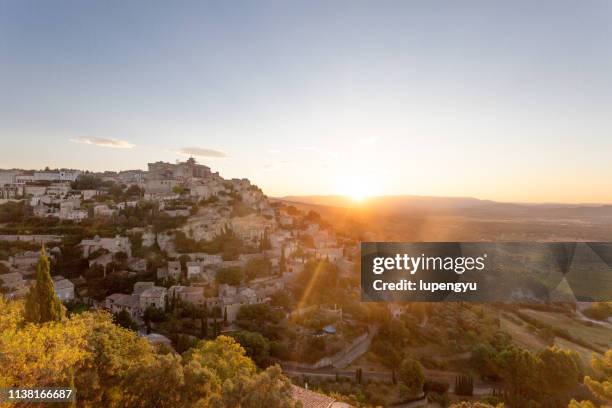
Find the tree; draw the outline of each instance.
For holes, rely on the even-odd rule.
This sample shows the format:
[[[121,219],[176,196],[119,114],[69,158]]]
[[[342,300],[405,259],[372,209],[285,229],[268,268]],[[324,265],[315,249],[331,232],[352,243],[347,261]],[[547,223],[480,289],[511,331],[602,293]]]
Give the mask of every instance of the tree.
[[[594,378],[587,376],[585,377],[584,381],[587,386],[595,396],[608,403],[612,403],[612,349],[609,349],[602,358],[595,355],[593,355],[591,362],[592,368],[598,375]]]
[[[258,278],[269,276],[271,272],[272,267],[271,263],[268,259],[264,258],[255,258],[249,260],[245,266],[245,275],[248,281]]]
[[[64,316],[64,309],[60,301],[55,292],[54,285],[50,275],[50,263],[44,249],[41,249],[40,258],[36,267],[36,281],[27,294],[25,308],[25,316],[26,320],[33,323],[40,324],[51,321],[60,321]]]
[[[244,349],[231,337],[221,335],[214,340],[204,341],[200,341],[197,346],[187,351],[184,357],[184,361],[189,362],[195,362],[212,370],[221,381],[223,381],[234,378],[252,376],[256,371],[256,367],[252,360],[247,357]]]
[[[215,317],[213,321],[213,338],[214,338],[218,337],[220,333],[219,324],[217,320],[217,317]]]
[[[80,407],[184,408],[253,408],[262,406],[274,408],[289,408],[294,406],[291,396],[291,384],[278,367],[271,367],[258,374],[252,360],[247,357],[243,348],[231,338],[222,336],[213,341],[200,341],[181,356],[172,353],[158,354],[152,345],[135,333],[113,324],[110,314],[100,311],[76,314],[59,321],[41,325],[26,324],[22,301],[6,301],[0,296],[0,386],[5,387],[48,387],[74,385]]]
[[[279,274],[282,275],[286,272],[286,266],[285,249],[283,246],[281,249],[281,253],[279,261]]]
[[[338,297],[344,292],[338,289],[338,285],[340,281],[338,267],[334,264],[326,260],[315,260],[306,262],[302,271],[296,278],[295,283],[296,289],[294,293],[295,297],[299,299],[306,305],[319,304],[338,303]]]
[[[537,358],[529,351],[510,346],[503,350],[498,354],[496,359],[500,377],[502,378],[507,385],[507,389],[511,395],[525,397],[530,397],[538,394],[538,381],[537,370],[539,366]]]
[[[25,201],[21,201],[15,202],[10,201],[0,206],[0,223],[13,223],[22,221],[29,213],[29,209],[26,205]]]
[[[260,304],[245,305],[241,306],[237,314],[236,319],[242,321],[253,323],[256,326],[262,327],[267,324],[277,323],[281,320],[283,315],[281,312],[273,310],[268,303],[258,303]]]
[[[95,190],[100,188],[103,184],[103,180],[96,176],[88,174],[82,174],[73,182],[71,184],[71,188],[74,190]]]
[[[552,394],[558,394],[561,392],[570,390],[579,383],[583,375],[580,358],[576,352],[568,350],[563,350],[554,346],[542,350],[537,354],[539,361],[539,378],[542,383],[544,390]]]
[[[573,399],[572,399],[568,405],[568,408],[598,408],[590,401],[583,401],[579,402]]]
[[[419,362],[411,358],[405,358],[402,362],[399,369],[399,381],[406,387],[406,391],[410,394],[404,396],[412,396],[420,394],[422,391],[425,380],[423,368]]]
[[[199,309],[199,313],[201,328],[201,337],[204,339],[208,337],[208,309],[206,303],[204,303]]]
[[[240,285],[244,278],[244,273],[240,267],[230,267],[228,268],[224,268],[218,271],[216,278],[216,281],[221,284],[227,284],[232,286],[236,286]]]
[[[49,387],[61,384],[68,385],[71,378],[71,368],[83,362],[87,354],[84,348],[85,342],[84,337],[89,329],[78,317],[64,322],[52,322],[45,324],[26,324],[23,301],[7,301],[0,295],[0,386],[5,387],[25,387],[32,386]]]
[[[271,243],[268,230],[266,229],[263,234],[260,240],[259,247],[260,252],[271,249]]]
[[[269,365],[270,353],[270,341],[258,332],[240,331],[233,334],[234,339],[245,349],[247,355],[260,367],[265,367]]]
[[[133,320],[130,314],[126,310],[122,310],[114,315],[114,322],[118,325],[122,327],[130,330],[137,331],[138,327],[137,323]]]
[[[256,375],[242,379],[237,378],[230,381],[225,381],[222,388],[221,397],[218,401],[213,401],[211,406],[217,408],[258,408],[262,407],[271,408],[294,408],[301,407],[301,404],[293,400],[291,383],[283,374],[279,366],[275,365]]]

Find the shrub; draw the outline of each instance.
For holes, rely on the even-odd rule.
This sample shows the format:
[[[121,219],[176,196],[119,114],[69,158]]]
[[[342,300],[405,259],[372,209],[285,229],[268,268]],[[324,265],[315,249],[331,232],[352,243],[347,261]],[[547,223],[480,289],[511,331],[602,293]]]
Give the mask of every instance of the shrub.
[[[450,385],[447,381],[427,380],[426,380],[424,384],[423,389],[425,392],[432,392],[436,393],[443,394],[447,392],[450,386]]]

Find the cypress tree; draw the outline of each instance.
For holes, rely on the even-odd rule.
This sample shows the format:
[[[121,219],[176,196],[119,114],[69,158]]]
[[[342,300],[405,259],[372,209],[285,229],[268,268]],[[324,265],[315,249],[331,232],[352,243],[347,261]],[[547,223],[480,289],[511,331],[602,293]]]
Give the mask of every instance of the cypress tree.
[[[54,286],[50,274],[50,263],[43,246],[41,250],[39,262],[36,267],[36,282],[30,289],[27,295],[25,305],[25,316],[26,320],[33,323],[40,324],[51,321],[59,321],[63,318],[64,310],[62,305],[55,292]]]
[[[204,304],[201,309],[200,319],[201,321],[201,337],[204,339],[208,337],[208,312],[206,304]]]
[[[284,247],[282,248],[281,249],[281,253],[279,263],[279,274],[282,275],[283,275],[286,270],[286,263]]]

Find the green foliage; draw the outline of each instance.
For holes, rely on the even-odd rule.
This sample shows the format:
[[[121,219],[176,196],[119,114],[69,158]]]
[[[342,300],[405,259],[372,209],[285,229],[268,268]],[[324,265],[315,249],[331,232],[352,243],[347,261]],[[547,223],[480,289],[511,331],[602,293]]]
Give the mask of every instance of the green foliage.
[[[270,341],[258,332],[240,331],[232,335],[237,342],[245,349],[247,355],[260,367],[265,367],[269,365],[270,361]]]
[[[94,175],[90,174],[81,174],[75,181],[71,183],[71,188],[74,190],[96,190],[101,189],[104,183],[102,179]]]
[[[26,298],[25,317],[27,321],[37,324],[53,321],[60,321],[64,316],[64,309],[60,301],[55,292],[54,286],[50,274],[50,262],[43,249],[41,252],[39,261],[36,267],[36,281],[29,291]]]
[[[282,313],[274,310],[269,305],[265,303],[260,304],[242,305],[237,315],[237,320],[243,320],[252,322],[257,325],[257,324],[274,323],[278,323],[282,317]]]
[[[225,231],[210,241],[196,241],[188,237],[181,231],[175,231],[175,245],[177,252],[182,253],[204,252],[205,253],[221,253],[224,260],[236,260],[241,253],[248,253],[253,251],[230,229]]]
[[[598,408],[590,401],[581,401],[579,402],[573,399],[572,399],[568,405],[568,408]]]
[[[220,284],[226,284],[234,286],[240,285],[244,279],[244,273],[241,267],[230,267],[228,268],[224,268],[218,271],[216,277],[216,281]]]
[[[245,270],[246,279],[250,281],[251,280],[263,277],[269,276],[272,270],[272,266],[270,260],[266,258],[255,258],[249,260],[245,266],[244,270]]]
[[[447,381],[427,380],[426,380],[424,384],[423,389],[425,392],[432,392],[440,394],[444,394],[449,390],[450,386],[450,385]]]
[[[30,210],[27,206],[25,201],[20,201],[16,202],[10,201],[0,206],[0,223],[6,223],[10,222],[14,223],[23,221],[25,217],[30,216]]]
[[[153,306],[150,306],[144,311],[143,316],[143,320],[156,323],[162,322],[166,320],[166,317],[164,311],[160,309]]]
[[[178,353],[182,354],[189,350],[197,345],[198,339],[192,336],[183,334],[179,334],[172,336],[174,339],[175,348]]]
[[[294,293],[297,299],[301,299],[301,303],[305,305],[311,305],[315,304],[319,305],[340,303],[343,291],[339,288],[339,271],[336,265],[326,260],[313,260],[306,263],[302,271],[295,279],[295,289]]]
[[[593,355],[591,363],[592,367],[596,374],[596,376],[589,376],[585,377],[584,382],[594,395],[600,399],[608,403],[612,403],[612,349],[609,349],[604,355],[603,357]]]
[[[279,261],[279,274],[282,275],[286,272],[287,265],[286,267],[285,247],[281,248],[281,253]]]
[[[256,211],[247,204],[242,201],[237,201],[235,200],[232,208],[231,217],[242,217],[247,216],[256,212]]]
[[[581,365],[581,361],[579,356],[575,351],[564,350],[554,346],[542,350],[537,353],[538,361],[538,369],[539,379],[545,392],[552,394],[569,391],[579,383],[584,375]]]
[[[410,358],[405,358],[401,363],[399,370],[399,382],[404,385],[408,394],[403,396],[407,397],[417,395],[422,392],[425,381],[423,370],[423,368],[419,362]]]
[[[172,190],[174,193],[179,195],[185,193],[186,191],[186,189],[184,187],[180,186],[176,185],[178,186],[174,186]]]
[[[138,326],[136,322],[132,318],[130,314],[125,310],[121,310],[121,311],[113,315],[113,319],[114,323],[124,328],[134,331],[138,331]]]
[[[283,316],[283,313],[277,310],[272,309],[269,304],[255,304],[251,305],[242,305],[236,317],[238,326],[249,331],[255,331],[260,333],[269,339],[274,340],[281,338],[283,333],[280,322]]]
[[[291,397],[291,384],[276,365],[260,373],[256,372],[255,365],[245,354],[245,350],[231,338],[220,336],[214,341],[200,341],[182,356],[173,354],[156,354],[153,347],[134,333],[113,324],[110,315],[104,312],[86,312],[71,316],[59,322],[50,322],[40,325],[25,324],[22,302],[7,302],[0,298],[0,384],[4,387],[48,387],[73,384],[80,407],[186,408],[194,407],[243,408],[267,407],[274,408],[293,408],[295,404]]]
[[[290,309],[293,303],[293,301],[290,295],[287,291],[281,290],[272,294],[271,297],[270,304],[275,307],[281,307],[286,310]]]
[[[592,319],[598,320],[605,321],[611,317],[612,317],[612,302],[596,302],[591,304],[589,308],[585,309],[583,313],[588,317]]]
[[[260,240],[259,251],[262,252],[271,249],[272,247],[269,235],[269,231],[266,229],[263,234]]]

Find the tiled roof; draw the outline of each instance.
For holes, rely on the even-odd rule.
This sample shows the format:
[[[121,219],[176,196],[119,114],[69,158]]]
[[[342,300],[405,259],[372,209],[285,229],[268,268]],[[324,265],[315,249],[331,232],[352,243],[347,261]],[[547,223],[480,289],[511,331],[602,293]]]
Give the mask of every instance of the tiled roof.
[[[302,403],[303,408],[330,408],[335,401],[334,399],[324,395],[294,385],[292,388],[292,397],[296,400]]]

